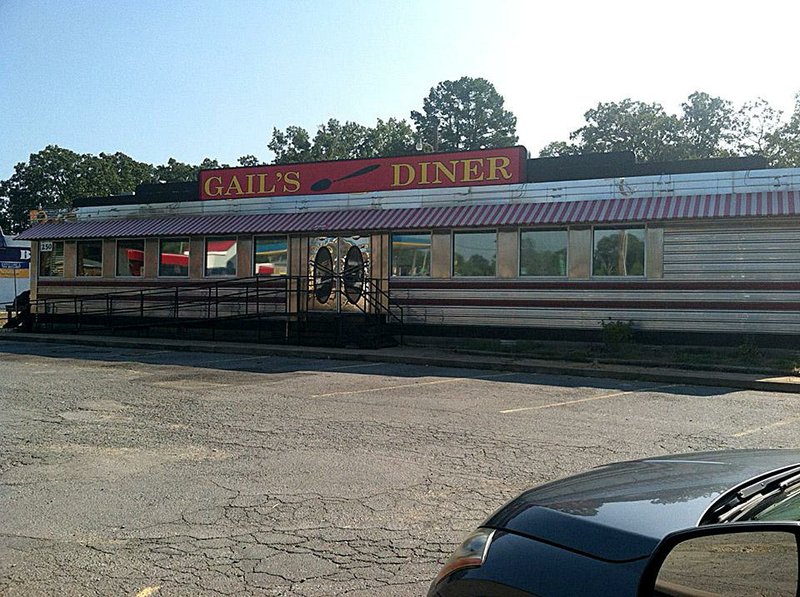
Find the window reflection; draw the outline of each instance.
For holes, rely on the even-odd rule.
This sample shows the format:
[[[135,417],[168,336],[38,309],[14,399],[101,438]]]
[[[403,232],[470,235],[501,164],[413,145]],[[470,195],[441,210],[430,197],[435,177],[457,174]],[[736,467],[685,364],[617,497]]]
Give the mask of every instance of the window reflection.
[[[189,239],[172,239],[160,241],[159,258],[159,276],[189,277],[189,266],[190,246]]]
[[[489,277],[496,275],[497,246],[497,236],[495,231],[490,232],[456,232],[453,236],[453,276],[461,276]]]

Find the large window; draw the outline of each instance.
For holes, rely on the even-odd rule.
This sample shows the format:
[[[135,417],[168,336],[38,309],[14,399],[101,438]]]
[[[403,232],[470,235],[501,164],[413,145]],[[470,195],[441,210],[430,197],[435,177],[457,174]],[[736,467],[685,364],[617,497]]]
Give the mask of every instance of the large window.
[[[116,275],[122,277],[142,277],[144,273],[144,240],[118,240],[116,247]]]
[[[190,245],[189,239],[169,239],[160,241],[159,254],[159,270],[158,275],[168,277],[188,277],[189,273],[189,267]]]
[[[64,273],[64,243],[61,241],[41,241],[39,244],[39,277],[63,277]]]
[[[103,241],[97,240],[91,241],[81,241],[77,242],[77,264],[76,273],[78,277],[97,276],[102,276]]]
[[[216,238],[207,238],[205,248],[205,276],[211,277],[224,276],[235,276],[237,272],[237,242],[235,237],[220,237]]]
[[[392,234],[392,276],[430,276],[431,264],[431,233],[417,234],[400,234]]]
[[[258,237],[254,239],[254,273],[258,275],[286,275],[288,264],[288,245],[286,237]]]
[[[478,276],[487,277],[496,275],[497,245],[497,237],[496,232],[477,231],[479,232],[454,232],[453,237],[453,276]]]
[[[594,229],[594,246],[592,275],[597,276],[643,276],[645,272],[645,230],[641,228],[632,228],[628,229]]]
[[[567,276],[567,255],[568,235],[566,230],[532,230],[530,231],[522,231],[520,235],[520,276]]]

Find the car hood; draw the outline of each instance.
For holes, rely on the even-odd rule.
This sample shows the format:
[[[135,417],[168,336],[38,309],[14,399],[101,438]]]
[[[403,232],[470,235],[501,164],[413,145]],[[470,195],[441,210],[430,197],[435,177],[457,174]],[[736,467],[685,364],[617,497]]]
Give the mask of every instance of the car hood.
[[[696,526],[706,510],[731,489],[776,470],[800,463],[800,450],[737,450],[730,451],[683,454],[611,464],[528,490],[492,515],[484,526],[512,531],[578,552],[609,561],[625,561],[647,556],[664,536],[676,530]]]

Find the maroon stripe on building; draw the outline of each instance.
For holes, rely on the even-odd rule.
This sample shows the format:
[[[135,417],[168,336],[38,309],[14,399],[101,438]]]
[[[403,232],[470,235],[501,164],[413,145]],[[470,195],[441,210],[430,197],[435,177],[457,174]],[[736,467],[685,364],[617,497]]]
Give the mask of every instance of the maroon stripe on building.
[[[493,299],[470,299],[464,298],[446,299],[395,298],[393,302],[403,307],[418,306],[471,307],[495,307],[501,309],[519,308],[542,309],[608,309],[672,311],[727,311],[740,312],[763,311],[786,312],[800,312],[800,305],[796,302],[752,302],[730,301],[674,301],[608,300],[569,300],[507,299],[503,300]]]
[[[444,280],[431,280],[391,278],[389,287],[393,290],[451,290],[455,291],[464,290],[608,290],[635,291],[656,291],[660,292],[671,291],[777,291],[800,292],[800,282],[781,282],[759,281],[750,282],[734,281],[674,281],[618,280],[613,281],[591,280],[550,280],[546,281],[509,279],[471,280],[456,279]]]

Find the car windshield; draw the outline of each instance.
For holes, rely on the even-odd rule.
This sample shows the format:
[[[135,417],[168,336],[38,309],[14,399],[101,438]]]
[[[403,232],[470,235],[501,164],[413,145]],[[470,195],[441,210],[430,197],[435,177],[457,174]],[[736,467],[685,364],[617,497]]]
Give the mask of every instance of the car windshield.
[[[756,521],[800,521],[800,487],[793,494],[788,496],[779,496],[784,499],[769,500],[765,500],[767,503],[751,515],[748,519]]]
[[[792,467],[740,490],[734,495],[712,511],[712,518],[709,522],[721,523],[748,520],[795,521],[800,520],[800,467]]]

